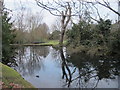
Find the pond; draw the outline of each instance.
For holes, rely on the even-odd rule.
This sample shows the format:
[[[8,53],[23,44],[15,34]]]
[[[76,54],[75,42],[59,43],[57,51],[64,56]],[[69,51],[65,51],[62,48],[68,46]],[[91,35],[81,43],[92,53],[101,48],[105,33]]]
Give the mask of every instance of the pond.
[[[16,50],[18,54],[17,54],[15,59],[18,65],[19,66],[14,67],[22,76],[23,78],[29,82],[34,86],[37,88],[81,88],[117,88],[120,86],[120,82],[119,71],[120,67],[119,65],[120,61],[115,59],[110,59],[108,60],[104,58],[104,59],[99,58],[99,59],[96,57],[92,58],[84,53],[77,53],[69,54],[65,47],[64,48],[59,50],[54,48],[51,46],[29,46],[25,47],[20,47],[16,49]]]

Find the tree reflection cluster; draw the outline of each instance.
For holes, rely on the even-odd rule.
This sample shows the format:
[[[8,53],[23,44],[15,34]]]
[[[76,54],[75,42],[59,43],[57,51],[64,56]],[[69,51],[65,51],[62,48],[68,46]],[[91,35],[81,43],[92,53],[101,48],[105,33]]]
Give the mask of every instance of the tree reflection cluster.
[[[92,57],[84,52],[78,52],[69,54],[67,50],[63,50],[63,48],[57,49],[54,48],[50,49],[52,47],[46,46],[40,46],[36,47],[32,46],[33,47],[22,47],[17,49],[18,55],[16,56],[16,60],[18,64],[19,67],[15,68],[24,76],[25,75],[34,75],[34,72],[36,72],[40,70],[40,69],[44,67],[44,59],[51,53],[53,59],[58,61],[59,58],[60,64],[61,65],[60,67],[62,71],[62,75],[61,78],[63,79],[64,83],[65,84],[61,87],[72,87],[74,84],[74,87],[85,88],[96,88],[100,80],[106,79],[114,79],[120,75],[120,57],[111,56],[96,56]]]
[[[100,80],[105,79],[115,79],[117,75],[118,77],[120,74],[120,57],[110,56],[112,55],[108,56],[96,56],[92,57],[84,52],[80,52],[69,54],[65,53],[68,54],[65,56],[67,56],[65,59],[62,49],[60,50],[62,61],[63,59],[62,67],[67,67],[66,70],[62,69],[63,71],[63,76],[66,76],[66,81],[69,83],[65,84],[69,87],[71,83],[76,82],[76,86],[79,86],[81,88],[87,88],[87,86],[90,87],[86,84],[88,83],[92,80],[94,79],[95,80],[91,82],[95,82],[91,88],[93,88],[97,87],[98,84]],[[71,71],[65,62],[72,63],[76,68],[74,70],[74,72],[71,72]],[[78,72],[78,75],[75,77],[72,75],[76,72]],[[66,74],[66,72],[64,71],[68,71],[69,73],[70,74]],[[67,78],[69,75],[69,79]]]
[[[18,53],[16,57],[16,62],[17,62],[19,67],[17,69],[21,74],[22,72],[23,77],[25,75],[33,75],[35,71],[36,71],[40,70],[43,65],[44,67],[42,60],[44,58],[49,54],[49,50],[48,47],[36,47],[32,46],[34,47],[26,47],[28,48],[24,47],[21,47],[16,50]]]

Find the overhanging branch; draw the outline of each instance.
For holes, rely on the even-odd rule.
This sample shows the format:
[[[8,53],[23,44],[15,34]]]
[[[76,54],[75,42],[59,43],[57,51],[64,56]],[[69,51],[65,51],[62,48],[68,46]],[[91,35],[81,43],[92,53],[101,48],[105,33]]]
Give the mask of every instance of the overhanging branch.
[[[100,5],[105,7],[112,11],[118,15],[120,16],[120,13],[112,8],[109,4],[108,2],[107,4],[107,2],[103,0],[104,3],[102,3],[96,0],[96,2],[85,1],[85,2],[93,4],[100,4]]]

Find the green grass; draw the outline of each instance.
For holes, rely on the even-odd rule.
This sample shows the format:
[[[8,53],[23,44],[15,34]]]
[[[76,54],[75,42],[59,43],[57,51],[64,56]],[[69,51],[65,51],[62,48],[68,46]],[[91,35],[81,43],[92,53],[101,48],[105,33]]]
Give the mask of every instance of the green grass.
[[[45,43],[40,44],[42,45],[50,45],[54,46],[59,45],[59,40],[51,40]],[[66,44],[67,42],[68,41],[63,41],[63,44]]]
[[[27,46],[31,46],[35,45],[38,46],[36,45],[41,46],[54,46],[59,45],[59,40],[50,40],[48,41],[44,42],[46,43],[34,44],[19,44],[22,45]],[[65,41],[63,41],[64,46],[67,42],[66,39]],[[20,45],[18,44],[10,44],[13,45]]]
[[[57,40],[51,40],[44,43],[41,43],[41,45],[58,45],[59,43],[59,41]]]
[[[2,82],[6,83],[5,84],[5,85],[9,85],[10,83],[14,83],[24,87],[25,88],[33,88],[35,87],[30,84],[30,83],[23,79],[19,73],[13,69],[7,66],[2,64],[1,62],[0,65],[1,67],[2,65]]]

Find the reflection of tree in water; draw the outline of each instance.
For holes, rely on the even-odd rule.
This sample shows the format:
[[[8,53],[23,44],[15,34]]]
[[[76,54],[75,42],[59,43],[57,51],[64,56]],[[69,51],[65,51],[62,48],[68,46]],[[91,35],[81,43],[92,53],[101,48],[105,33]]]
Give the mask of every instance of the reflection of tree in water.
[[[119,67],[120,61],[120,57],[107,56],[108,57],[104,56],[96,57],[90,57],[89,55],[85,55],[87,54],[80,52],[82,53],[74,53],[69,55],[68,54],[66,58],[65,58],[62,50],[60,50],[61,56],[63,62],[62,63],[62,70],[63,74],[62,78],[67,77],[65,78],[66,80],[66,84],[68,87],[74,82],[76,83],[76,87],[85,88],[93,88],[97,87],[97,83],[98,84],[100,80],[105,79],[115,79],[116,76],[120,75],[120,65]],[[74,68],[73,72],[71,72],[70,67],[69,68],[68,63],[71,63],[75,66],[73,67],[78,67],[76,68],[78,69]],[[78,72],[77,76],[75,78],[73,74],[76,72]],[[91,79],[92,81],[91,86],[90,83]]]
[[[59,49],[52,47],[50,50],[50,52],[52,56],[53,59],[51,60],[54,60],[56,62],[56,66],[57,64],[60,68],[61,66],[60,67],[61,61],[61,59]]]
[[[70,85],[72,76],[71,78],[71,72],[69,68],[65,59],[64,52],[63,54],[63,49],[61,47],[60,51],[60,55],[62,60],[62,73],[63,71],[62,79],[66,78],[66,83],[68,83],[68,88]],[[67,73],[68,71],[68,75]],[[66,73],[66,71],[67,71],[67,72]]]
[[[59,54],[59,50],[58,50],[55,48],[54,47],[51,51],[51,54],[54,59],[55,57],[55,60],[59,58],[60,57]]]
[[[49,47],[45,46],[35,46],[33,47],[35,51],[35,54],[39,54],[37,55],[42,56],[45,58],[49,53]]]
[[[48,47],[22,47],[18,49],[17,48],[18,55],[16,57],[17,62],[19,66],[18,65],[17,70],[23,75],[33,75],[34,73],[35,72],[41,69],[41,65],[42,67],[43,65],[42,61],[49,53]]]

